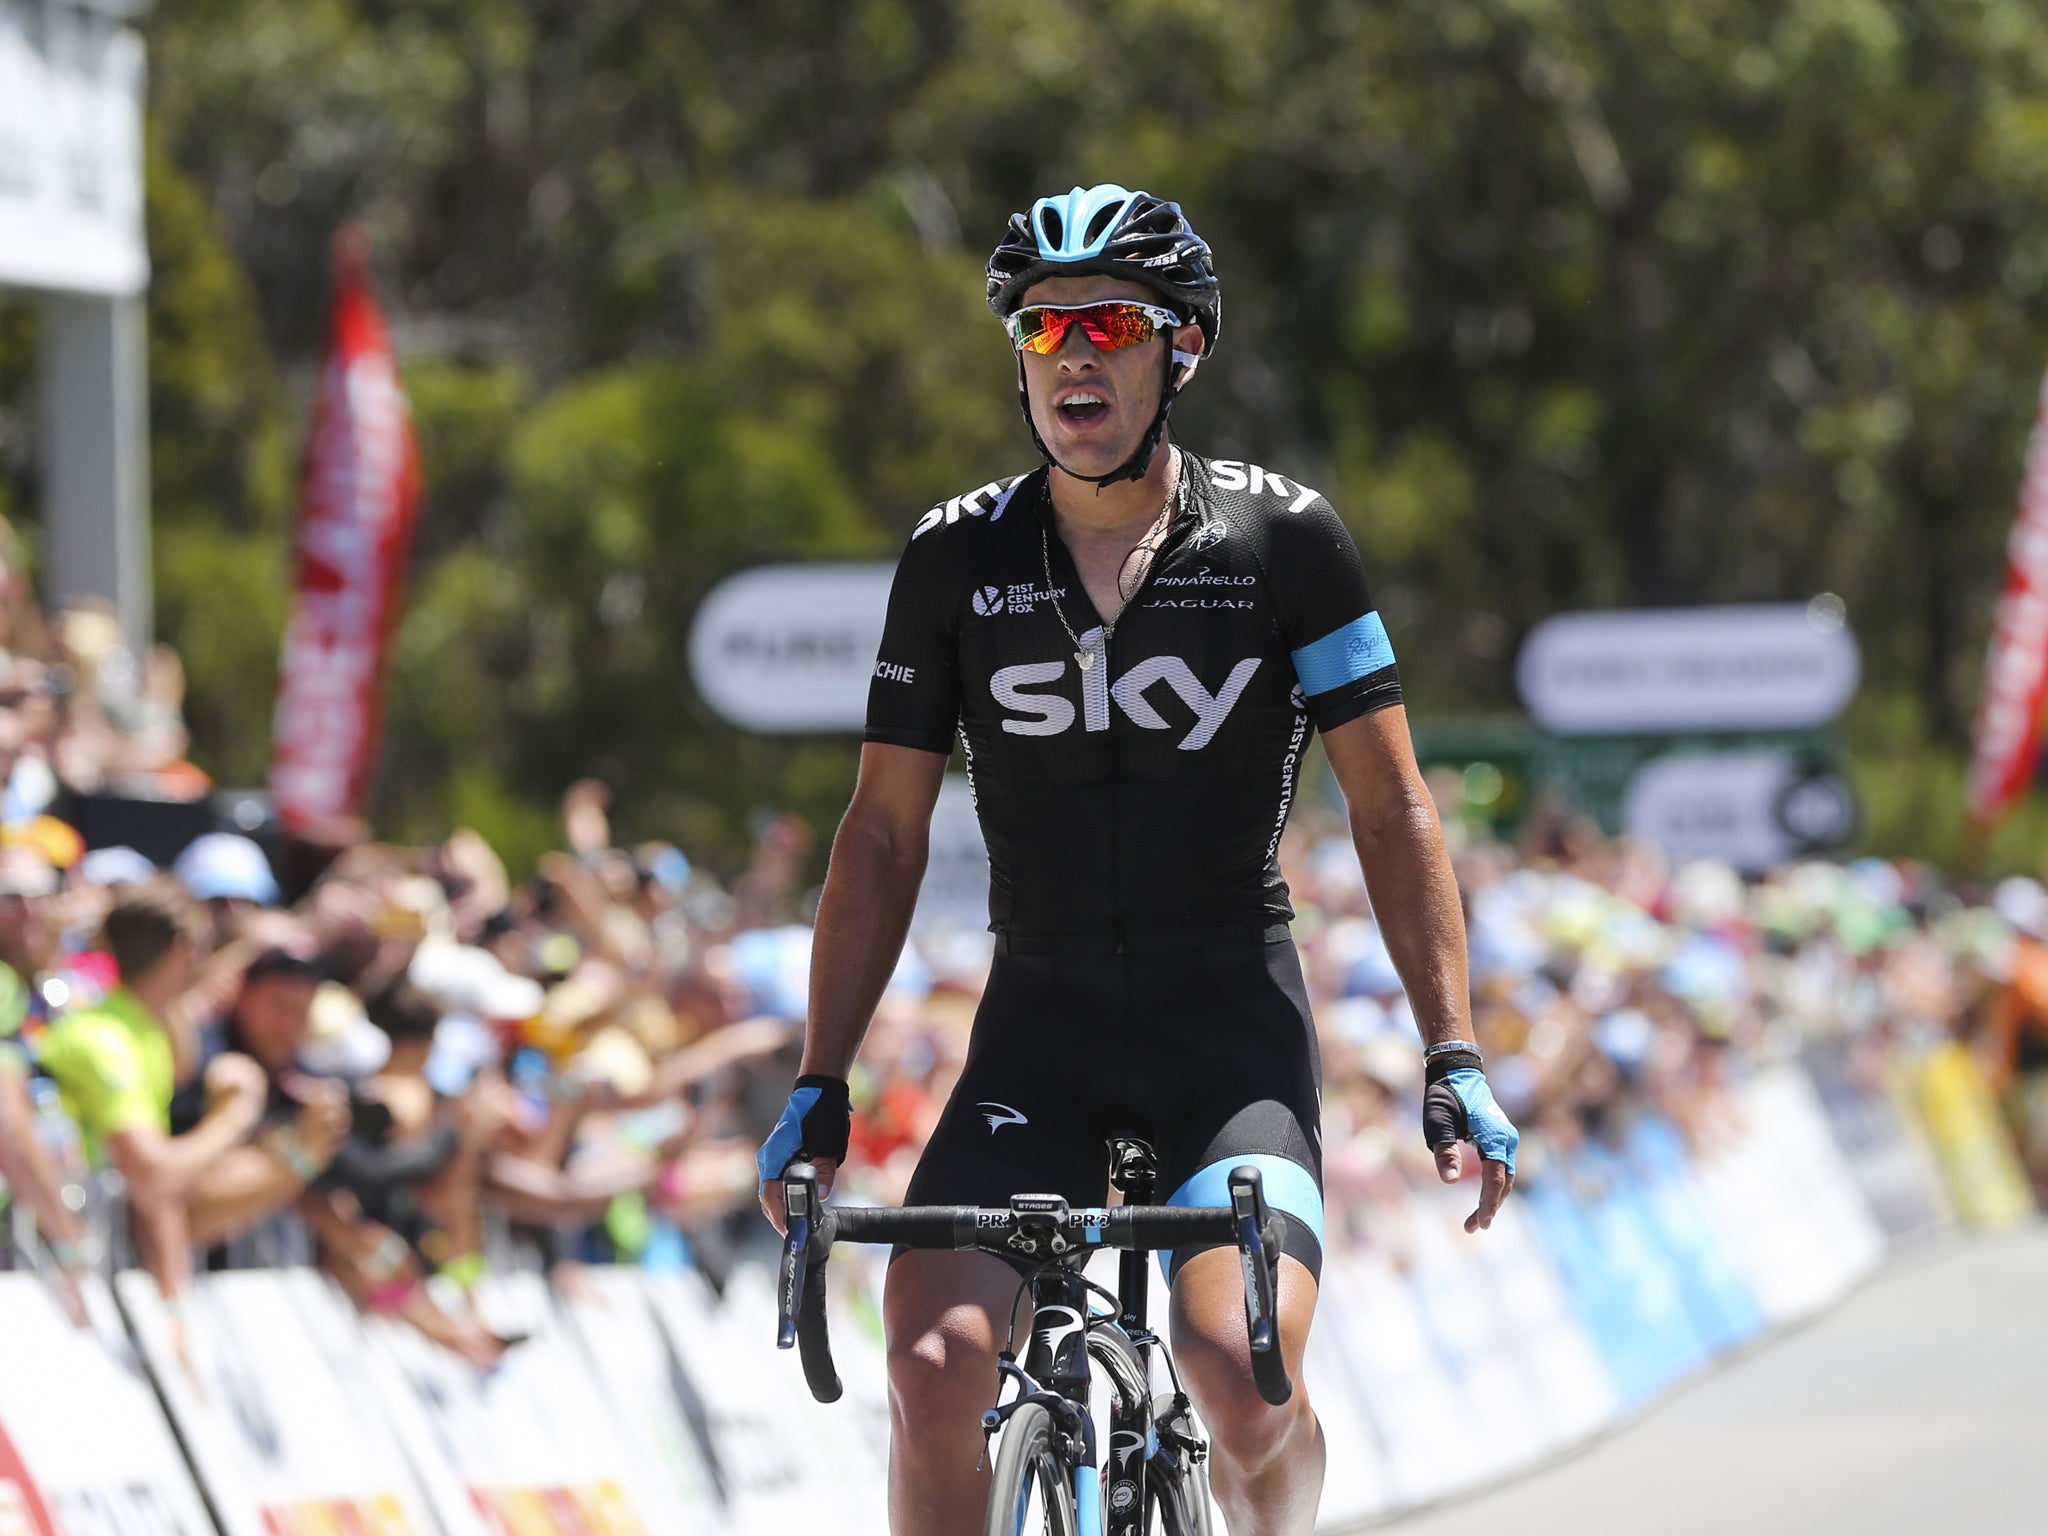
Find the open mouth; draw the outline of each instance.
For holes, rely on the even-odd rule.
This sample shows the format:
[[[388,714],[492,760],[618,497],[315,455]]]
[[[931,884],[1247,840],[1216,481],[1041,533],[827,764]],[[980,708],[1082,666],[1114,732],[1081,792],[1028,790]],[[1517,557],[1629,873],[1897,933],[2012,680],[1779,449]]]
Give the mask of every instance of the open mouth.
[[[1078,428],[1090,427],[1106,419],[1110,410],[1109,402],[1101,395],[1088,391],[1074,391],[1064,396],[1057,402],[1056,413],[1065,424]]]

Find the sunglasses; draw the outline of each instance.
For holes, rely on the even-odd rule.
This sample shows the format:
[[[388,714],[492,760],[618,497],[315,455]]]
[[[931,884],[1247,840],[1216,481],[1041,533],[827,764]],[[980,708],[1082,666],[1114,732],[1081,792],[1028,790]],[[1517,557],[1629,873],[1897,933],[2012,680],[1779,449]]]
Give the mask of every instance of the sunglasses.
[[[1110,301],[1078,306],[1033,306],[1018,310],[1005,321],[1014,349],[1047,356],[1059,352],[1072,325],[1078,322],[1089,341],[1100,351],[1112,351],[1152,341],[1163,326],[1170,329],[1186,323],[1175,313],[1159,306],[1133,301]]]

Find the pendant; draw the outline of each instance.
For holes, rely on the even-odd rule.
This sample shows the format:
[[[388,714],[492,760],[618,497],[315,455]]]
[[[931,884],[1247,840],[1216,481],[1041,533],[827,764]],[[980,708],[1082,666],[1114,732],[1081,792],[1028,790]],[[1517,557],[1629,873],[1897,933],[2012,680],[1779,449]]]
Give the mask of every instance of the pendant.
[[[1095,653],[1091,650],[1075,652],[1075,659],[1080,670],[1086,672],[1092,669],[1095,659]]]

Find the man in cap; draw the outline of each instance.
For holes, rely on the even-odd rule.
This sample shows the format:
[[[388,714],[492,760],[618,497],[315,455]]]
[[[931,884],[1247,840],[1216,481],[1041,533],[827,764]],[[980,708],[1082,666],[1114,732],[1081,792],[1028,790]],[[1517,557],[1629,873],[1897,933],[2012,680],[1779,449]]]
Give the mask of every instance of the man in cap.
[[[175,886],[162,880],[128,888],[114,901],[101,934],[121,981],[98,1007],[67,1015],[44,1035],[39,1054],[93,1155],[110,1160],[125,1179],[139,1246],[167,1301],[177,1306],[191,1274],[188,1199],[206,1172],[254,1130],[263,1112],[267,1085],[261,1068],[246,1055],[225,1052],[205,1068],[208,1107],[203,1119],[185,1135],[171,1135],[170,1110],[175,1087],[173,1048],[164,1020],[196,975],[205,920],[189,898]]]

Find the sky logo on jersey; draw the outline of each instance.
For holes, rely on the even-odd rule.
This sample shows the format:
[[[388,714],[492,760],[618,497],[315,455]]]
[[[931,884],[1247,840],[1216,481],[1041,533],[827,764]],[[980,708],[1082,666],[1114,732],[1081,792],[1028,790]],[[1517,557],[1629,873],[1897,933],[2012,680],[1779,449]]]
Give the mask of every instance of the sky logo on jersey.
[[[1195,715],[1197,723],[1178,744],[1181,750],[1199,750],[1212,741],[1261,664],[1256,656],[1237,662],[1219,688],[1212,694],[1182,657],[1160,654],[1139,660],[1112,684],[1100,668],[1081,671],[1081,707],[1078,712],[1084,732],[1108,731],[1112,700],[1139,728],[1164,731],[1174,727],[1146,697],[1147,690],[1164,683]],[[1072,728],[1078,715],[1074,702],[1062,693],[1025,691],[1063,680],[1070,666],[1065,660],[1021,664],[999,669],[990,678],[990,690],[997,703],[1013,715],[1002,722],[1006,733],[1027,736],[1056,736]],[[1103,634],[1099,625],[1077,637],[1082,651],[1099,652]]]
[[[1002,613],[1005,605],[1004,595],[998,587],[991,585],[980,588],[974,593],[971,600],[974,612],[979,616],[986,617]]]
[[[1221,490],[1248,490],[1252,494],[1272,494],[1288,501],[1288,512],[1300,512],[1318,497],[1318,493],[1311,488],[1291,483],[1283,477],[1265,470],[1260,466],[1239,461],[1217,460],[1210,465],[1212,483]]]
[[[915,539],[943,523],[956,523],[963,517],[986,517],[992,524],[1003,516],[1012,495],[1025,476],[1021,475],[1004,480],[992,481],[972,491],[953,498],[927,512],[914,527],[911,537]]]

